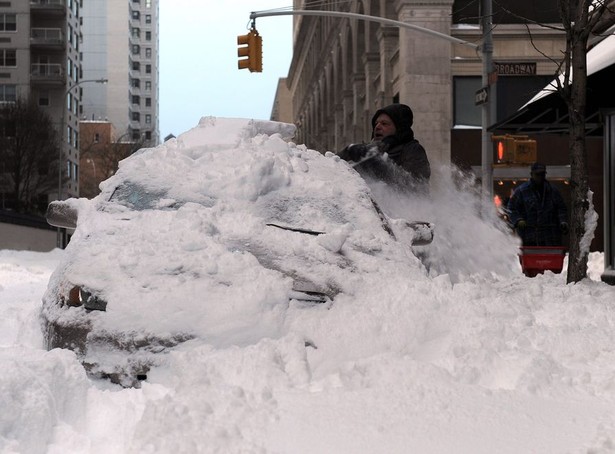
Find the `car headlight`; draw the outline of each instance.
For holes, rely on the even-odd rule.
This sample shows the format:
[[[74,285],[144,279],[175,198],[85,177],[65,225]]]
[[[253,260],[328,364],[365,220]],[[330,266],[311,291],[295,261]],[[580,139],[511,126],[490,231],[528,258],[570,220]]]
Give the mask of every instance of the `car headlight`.
[[[94,292],[79,286],[74,286],[69,292],[67,302],[71,306],[84,306],[85,309],[90,310],[97,310],[104,311],[106,310],[107,302],[97,296]]]

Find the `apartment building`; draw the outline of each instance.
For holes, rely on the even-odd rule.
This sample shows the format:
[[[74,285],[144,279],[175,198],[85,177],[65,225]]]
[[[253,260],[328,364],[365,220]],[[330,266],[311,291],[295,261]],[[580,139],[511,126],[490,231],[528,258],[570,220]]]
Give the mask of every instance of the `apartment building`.
[[[46,111],[56,124],[62,140],[61,159],[65,162],[62,166],[65,171],[58,189],[60,193],[49,194],[50,200],[78,195],[79,158],[78,153],[78,118],[80,110],[81,90],[77,89],[81,79],[81,67],[79,55],[79,48],[81,31],[80,4],[79,0],[11,0],[0,2],[0,103],[13,102],[18,98],[34,99],[42,109]]]
[[[147,145],[155,145],[159,143],[159,35],[158,31],[159,17],[159,0],[83,0],[83,32],[82,56],[83,76],[84,80],[95,80],[106,79],[108,83],[90,85],[84,95],[82,119],[93,121],[109,121],[113,126],[116,133],[115,141],[142,142]]]

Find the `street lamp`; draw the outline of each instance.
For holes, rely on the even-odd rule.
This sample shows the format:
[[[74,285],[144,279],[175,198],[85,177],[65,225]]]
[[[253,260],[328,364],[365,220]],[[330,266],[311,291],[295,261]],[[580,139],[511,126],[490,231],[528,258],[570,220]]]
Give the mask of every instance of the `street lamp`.
[[[106,84],[109,80],[105,78],[99,79],[90,79],[82,80],[67,88],[63,96],[63,101],[61,123],[60,143],[58,161],[58,200],[62,200],[62,187],[63,157],[64,147],[66,146],[68,137],[66,137],[66,121],[67,101],[69,93],[74,89],[79,86],[86,83],[93,83]],[[62,232],[62,228],[58,227],[57,232],[57,247],[62,249],[64,245]],[[68,83],[70,84],[70,79]]]

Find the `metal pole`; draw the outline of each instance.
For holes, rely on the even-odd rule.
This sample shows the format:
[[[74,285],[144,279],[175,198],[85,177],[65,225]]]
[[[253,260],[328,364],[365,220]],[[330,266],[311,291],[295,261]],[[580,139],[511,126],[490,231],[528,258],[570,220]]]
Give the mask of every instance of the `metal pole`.
[[[481,147],[482,177],[482,189],[483,201],[489,210],[493,201],[493,153],[491,139],[491,135],[487,129],[491,123],[491,108],[492,98],[495,94],[494,90],[488,90],[488,100],[482,104],[482,137]],[[492,29],[492,0],[482,0],[482,8],[481,21],[483,41],[481,49],[483,66],[482,75],[482,81],[483,87],[489,87],[489,77],[492,71],[492,56],[493,52]]]
[[[431,35],[435,37],[456,43],[469,46],[475,49],[479,47],[477,44],[468,42],[427,28],[408,23],[381,17],[345,12],[326,11],[314,10],[303,10],[273,11],[261,11],[251,12],[250,17],[251,20],[261,17],[281,16],[288,15],[323,16],[349,18],[375,22],[410,29]]]
[[[60,142],[58,160],[58,200],[62,200],[62,174],[64,149],[67,145],[67,139],[71,139],[65,136],[67,128],[66,121],[67,102],[68,94],[75,88],[85,83],[99,83],[106,84],[109,79],[102,78],[100,79],[89,79],[80,81],[66,89],[63,96],[63,101],[61,121]],[[63,239],[63,229],[59,227],[57,229],[57,247],[63,249],[65,245]]]

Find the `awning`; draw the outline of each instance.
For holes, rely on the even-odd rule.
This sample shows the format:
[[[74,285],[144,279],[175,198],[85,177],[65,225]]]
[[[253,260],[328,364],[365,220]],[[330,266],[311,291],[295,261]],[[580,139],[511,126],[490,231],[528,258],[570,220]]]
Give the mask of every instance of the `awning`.
[[[568,133],[569,129],[568,106],[555,90],[556,84],[554,80],[514,114],[508,118],[491,126],[488,131],[504,132],[514,134],[519,133],[532,134],[551,133]],[[610,35],[592,48],[587,55],[588,78],[587,87],[586,117],[586,135],[602,135],[602,110],[615,107],[615,90],[613,89],[615,77],[615,35]]]

